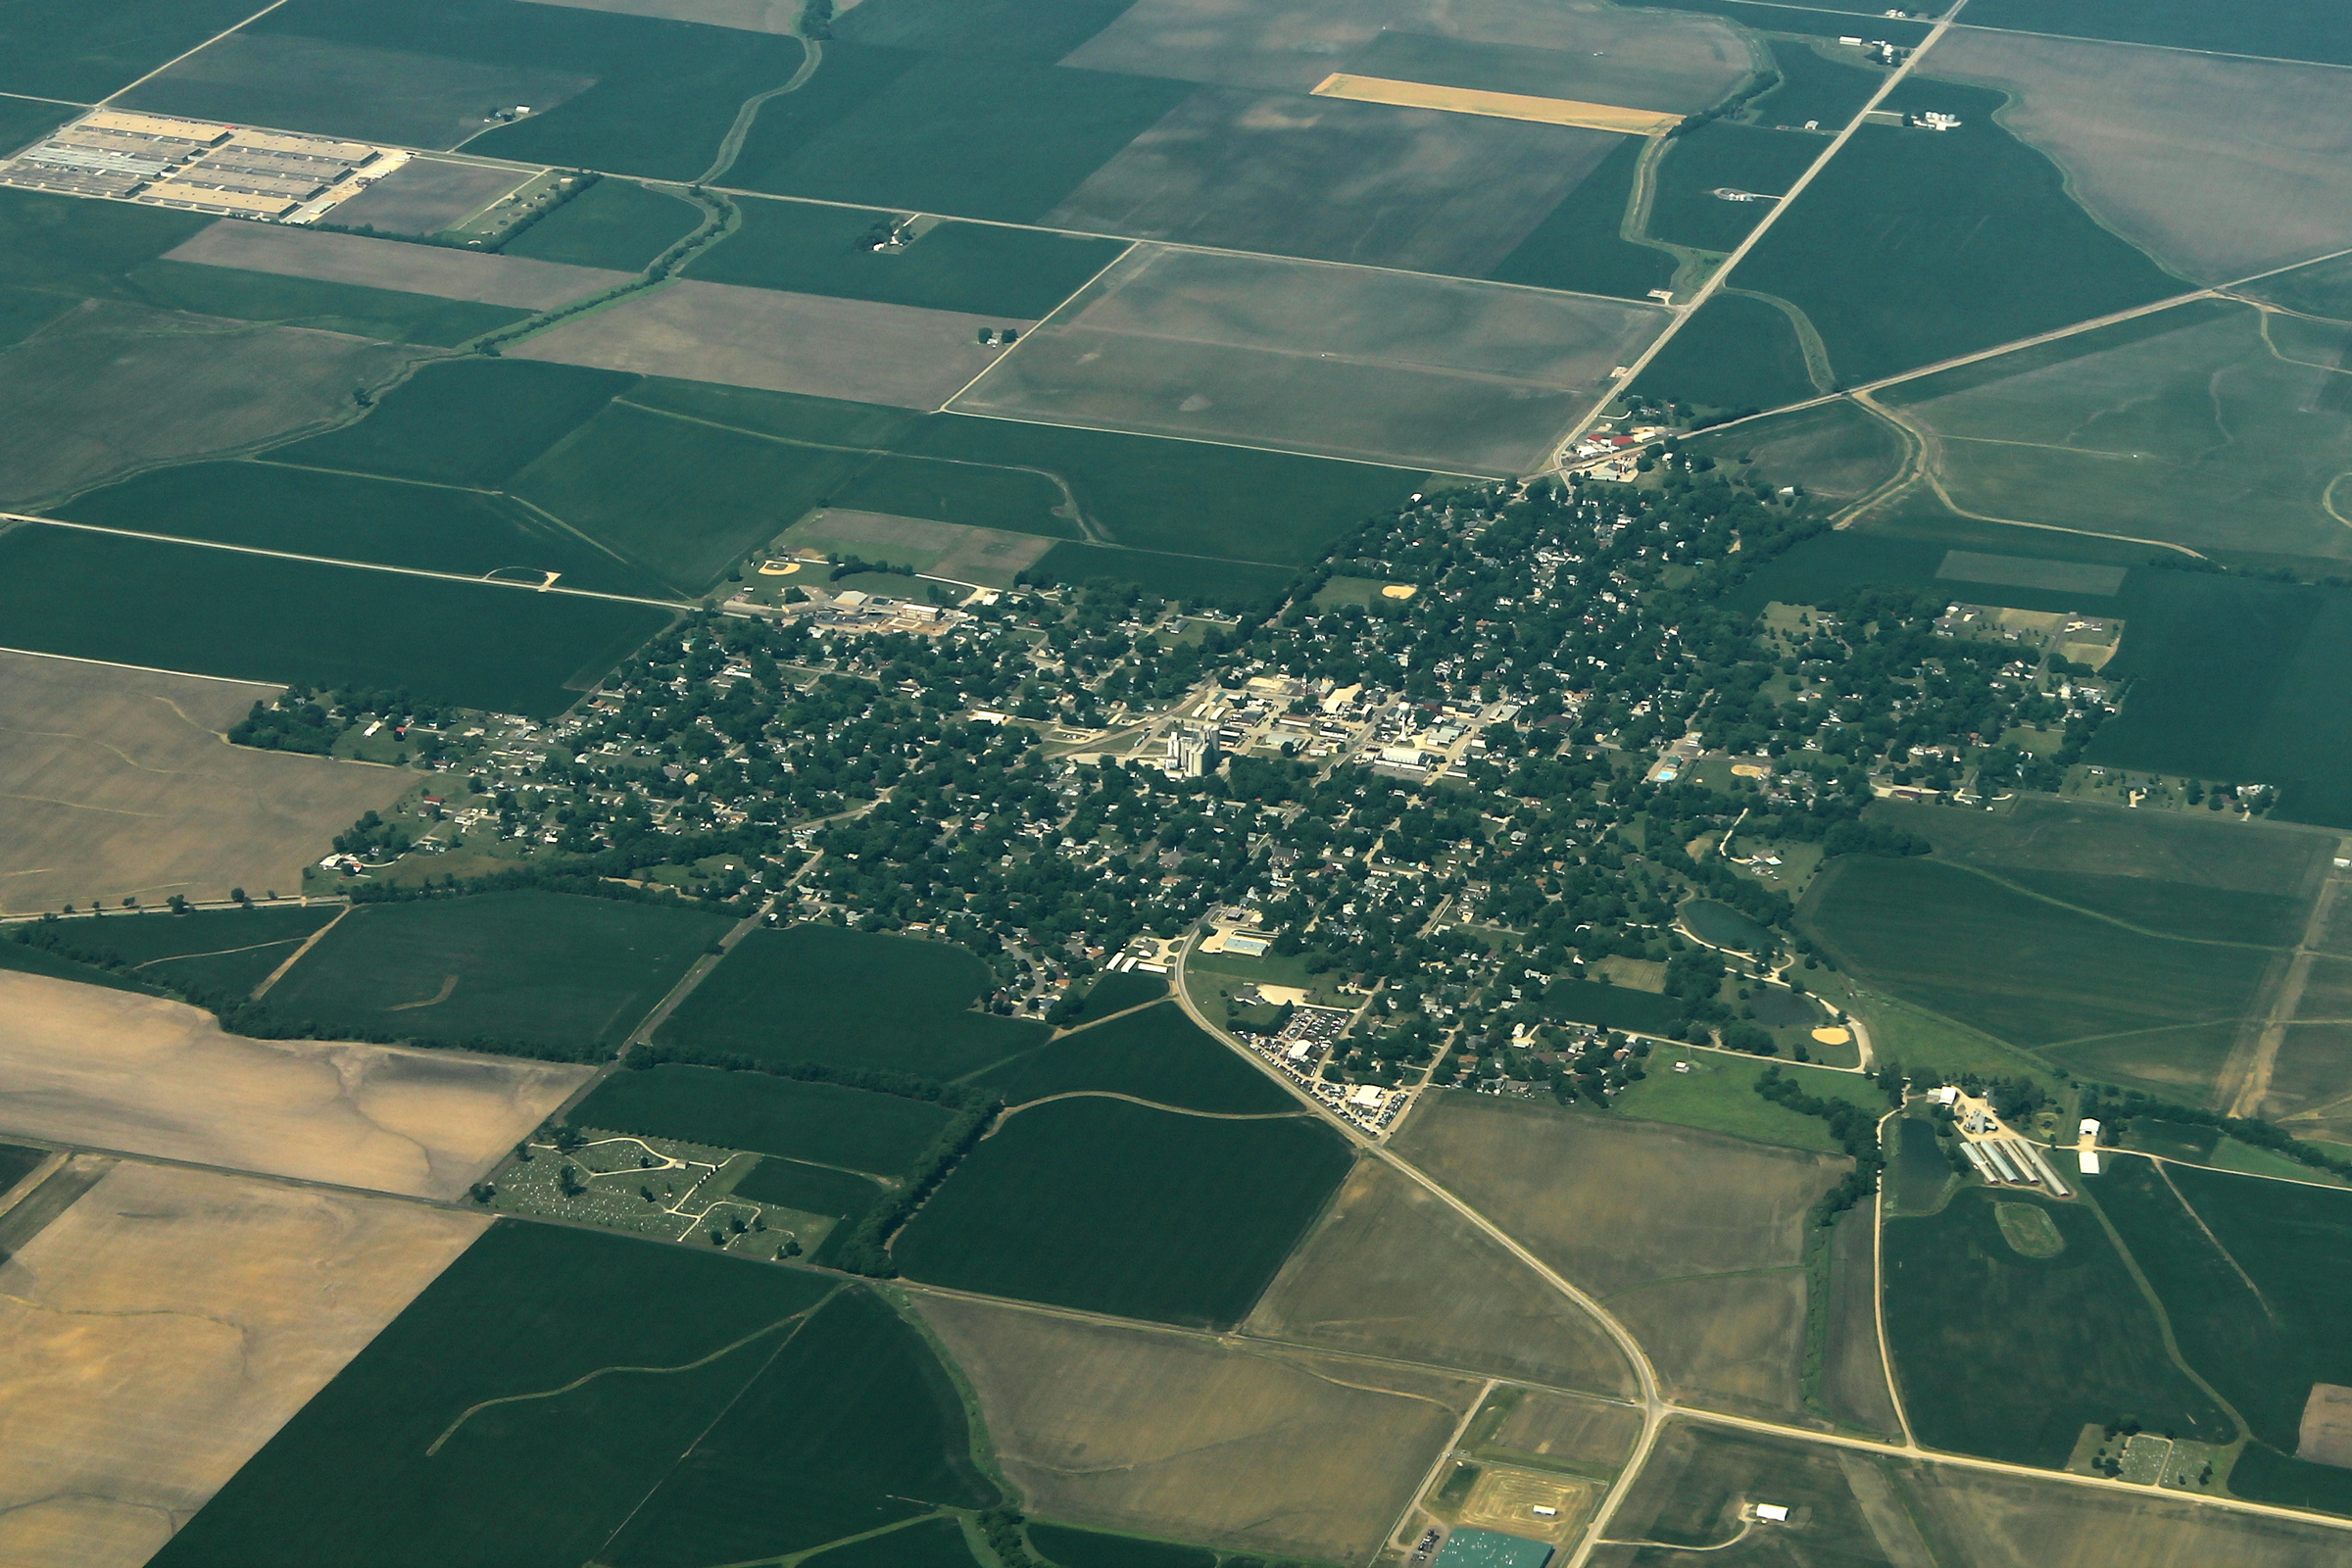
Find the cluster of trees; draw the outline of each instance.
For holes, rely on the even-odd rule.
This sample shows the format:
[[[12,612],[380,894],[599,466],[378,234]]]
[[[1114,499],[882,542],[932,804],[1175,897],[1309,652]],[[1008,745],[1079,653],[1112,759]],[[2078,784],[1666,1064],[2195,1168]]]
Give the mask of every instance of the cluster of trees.
[[[1832,1224],[1838,1215],[1877,1192],[1884,1165],[1878,1131],[1881,1114],[1841,1099],[1827,1099],[1809,1094],[1775,1064],[1764,1067],[1753,1087],[1759,1096],[1795,1112],[1822,1119],[1856,1166],[1812,1210],[1818,1225]],[[1900,1104],[1905,1084],[1898,1065],[1889,1063],[1876,1079],[1887,1092],[1890,1107]]]
[[[2115,1141],[2135,1117],[2215,1128],[2230,1138],[2284,1155],[2306,1166],[2352,1178],[2352,1160],[2333,1155],[2315,1144],[2301,1141],[2265,1119],[2230,1116],[2203,1108],[2163,1101],[2141,1092],[2093,1083],[2080,1085],[2080,1115],[2102,1121],[2102,1141]]]

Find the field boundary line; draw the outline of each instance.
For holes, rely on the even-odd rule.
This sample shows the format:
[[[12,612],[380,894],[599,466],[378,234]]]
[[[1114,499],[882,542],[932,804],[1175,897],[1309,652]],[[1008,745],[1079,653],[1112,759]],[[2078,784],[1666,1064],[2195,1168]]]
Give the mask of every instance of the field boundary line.
[[[272,0],[269,5],[168,61],[101,98],[94,107],[103,107],[188,58],[200,52],[284,5],[288,0]]]
[[[1309,1114],[1304,1108],[1259,1112],[1217,1112],[1170,1104],[1116,1091],[1080,1089],[1059,1092],[1005,1107],[984,1139],[995,1136],[1011,1116],[1026,1109],[1062,1101],[1097,1098],[1122,1102],[1168,1113],[1206,1119],[1241,1121],[1298,1119]]]
[[[354,561],[213,541],[193,539],[17,514],[0,514],[6,519],[170,545],[177,545],[295,561],[311,564],[535,593],[547,593],[641,605],[674,611],[691,611],[699,608],[698,602],[663,600],[582,589],[525,583],[421,568]]]
[[[279,964],[249,993],[248,1001],[259,1002],[326,934],[357,908],[358,905],[347,903],[328,922],[303,940],[297,950]]]

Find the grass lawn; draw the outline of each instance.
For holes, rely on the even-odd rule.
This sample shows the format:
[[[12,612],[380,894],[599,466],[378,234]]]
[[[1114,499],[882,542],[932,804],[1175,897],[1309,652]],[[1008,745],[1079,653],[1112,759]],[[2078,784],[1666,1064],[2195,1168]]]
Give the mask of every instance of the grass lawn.
[[[819,1061],[949,1079],[977,1071],[1045,1042],[1045,1024],[969,1010],[993,982],[985,965],[969,951],[947,943],[851,931],[826,924],[751,932],[666,1021],[658,1041],[744,1054],[771,1062]]]
[[[893,1250],[904,1273],[929,1283],[1101,1312],[1189,1325],[1229,1327],[1246,1316],[1351,1163],[1348,1148],[1330,1128],[1312,1120],[1234,1121],[1185,1115],[1091,1097],[1041,1105],[1012,1117],[974,1150],[898,1237]]]
[[[832,1085],[686,1065],[667,1064],[614,1073],[603,1081],[567,1118],[575,1123],[778,1155],[890,1177],[906,1172],[953,1118],[953,1112],[935,1103]]]
[[[1172,1000],[1101,1025],[1083,1028],[982,1075],[976,1082],[1015,1105],[1053,1096],[1085,1091],[1126,1095],[1170,1106],[1219,1112],[1275,1112],[1298,1109],[1297,1101],[1267,1075],[1198,1028]]]
[[[617,1045],[731,922],[727,917],[697,909],[526,891],[357,906],[272,990],[267,1002],[275,1013],[389,1034],[460,1043],[476,1037],[573,1048],[576,1059],[594,1059]]]
[[[1642,1063],[1645,1076],[1613,1100],[1613,1111],[1637,1119],[1667,1122],[1822,1153],[1840,1154],[1844,1152],[1822,1119],[1794,1111],[1755,1094],[1753,1086],[1767,1064],[1763,1059],[1713,1051],[1655,1045]],[[1809,1095],[1847,1102],[1881,1114],[1887,1108],[1884,1093],[1861,1075],[1775,1063]],[[1689,1073],[1674,1071],[1676,1062],[1690,1062]]]

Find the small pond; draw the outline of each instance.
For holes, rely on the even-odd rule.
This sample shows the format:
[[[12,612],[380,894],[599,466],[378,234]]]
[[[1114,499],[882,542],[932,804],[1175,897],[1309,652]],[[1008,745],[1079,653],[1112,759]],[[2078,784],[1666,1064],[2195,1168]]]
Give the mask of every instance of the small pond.
[[[1727,905],[1708,899],[1694,899],[1682,906],[1679,912],[1680,923],[1692,935],[1712,946],[1755,954],[1771,951],[1778,944],[1770,931]]]
[[[1826,1021],[1826,1017],[1812,998],[1781,987],[1759,986],[1754,989],[1750,1005],[1756,1022],[1769,1029],[1797,1026],[1810,1027]]]

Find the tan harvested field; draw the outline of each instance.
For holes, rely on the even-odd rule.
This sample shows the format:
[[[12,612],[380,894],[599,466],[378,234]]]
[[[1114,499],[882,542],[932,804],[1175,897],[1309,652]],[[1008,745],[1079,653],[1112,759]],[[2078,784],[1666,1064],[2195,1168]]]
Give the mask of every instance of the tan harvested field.
[[[0,1133],[425,1198],[456,1198],[567,1098],[591,1068],[352,1043],[250,1040],[222,1033],[212,1014],[176,1003],[33,975],[0,972]]]
[[[2352,1387],[2328,1384],[2314,1384],[2301,1418],[2295,1457],[2341,1467],[2352,1467]]]
[[[923,1293],[914,1303],[956,1360],[980,1401],[1000,1465],[1036,1517],[1266,1554],[1353,1562],[1370,1559],[1479,1396],[1480,1383],[1307,1352],[1281,1351],[1164,1330],[1088,1320]]]
[[[1827,1316],[1822,1374],[1822,1399],[1842,1422],[1899,1440],[1903,1430],[1888,1385],[1879,1330],[1875,1225],[1868,1205],[1846,1211],[1833,1231],[1831,1287],[1824,1306]]]
[[[1562,1465],[1610,1475],[1621,1469],[1639,1438],[1643,1423],[1638,1409],[1533,1390],[1523,1396],[1484,1446],[1538,1458]]]
[[[534,3],[731,27],[743,30],[779,34],[793,32],[803,8],[800,0],[529,0]],[[851,4],[835,4],[836,15],[851,8]]]
[[[245,447],[266,439],[351,416],[354,388],[383,383],[418,352],[318,331],[242,323],[95,299],[84,303],[0,357],[0,506],[31,512],[133,469]]]
[[[1391,1145],[1574,1281],[1605,1297],[1643,1283],[1699,1274],[1793,1266],[1801,1262],[1801,1216],[1839,1177],[1846,1162],[1657,1123],[1621,1121],[1464,1093],[1447,1093],[1415,1110]]]
[[[1960,27],[1948,32],[1921,62],[1925,74],[1994,86],[2017,96],[2000,116],[2003,126],[2051,157],[2068,172],[2070,189],[2096,218],[2190,279],[2211,284],[2324,255],[2352,245],[2352,116],[2345,111],[2344,72],[2337,68]]]
[[[1314,87],[1314,95],[1396,106],[1525,121],[1638,135],[1656,135],[1679,125],[1685,116],[1648,110],[1503,92],[1444,86],[1335,73]]]
[[[0,1559],[15,1568],[138,1568],[262,1446],[487,1227],[479,1216],[209,1173],[121,1163],[0,1268]]]
[[[1027,326],[1028,322],[689,279],[565,320],[512,347],[515,357],[934,411],[1002,353],[977,343],[981,327]]]
[[[1630,1368],[1612,1339],[1579,1307],[1426,1190],[1378,1161],[1359,1161],[1307,1242],[1296,1250],[1244,1327],[1244,1333],[1630,1397],[1637,1391]]]
[[[789,548],[809,548],[906,564],[931,575],[987,586],[1010,587],[1018,573],[1044,557],[1058,541],[1048,537],[860,511],[830,509],[812,514],[786,531],[781,542]]]
[[[1902,1476],[1901,1490],[1940,1562],[1968,1564],[1968,1568],[2336,1568],[2352,1557],[2352,1529],[2234,1513],[2158,1494],[2142,1496],[1947,1466],[1917,1465]]]
[[[1605,1304],[1642,1343],[1668,1396],[1695,1407],[1787,1421],[1802,1413],[1800,1375],[1807,1285],[1802,1270],[1790,1268],[1751,1274],[1707,1275],[1650,1285],[1605,1298]]]
[[[531,310],[550,309],[630,281],[637,274],[352,235],[224,220],[201,231],[167,255],[171,260]]]
[[[293,890],[314,853],[367,810],[386,808],[406,792],[412,775],[390,768],[232,747],[220,735],[278,688],[0,650],[0,912],[25,912],[135,896],[150,904],[174,894],[215,901],[240,885],[257,897],[273,888]]]

